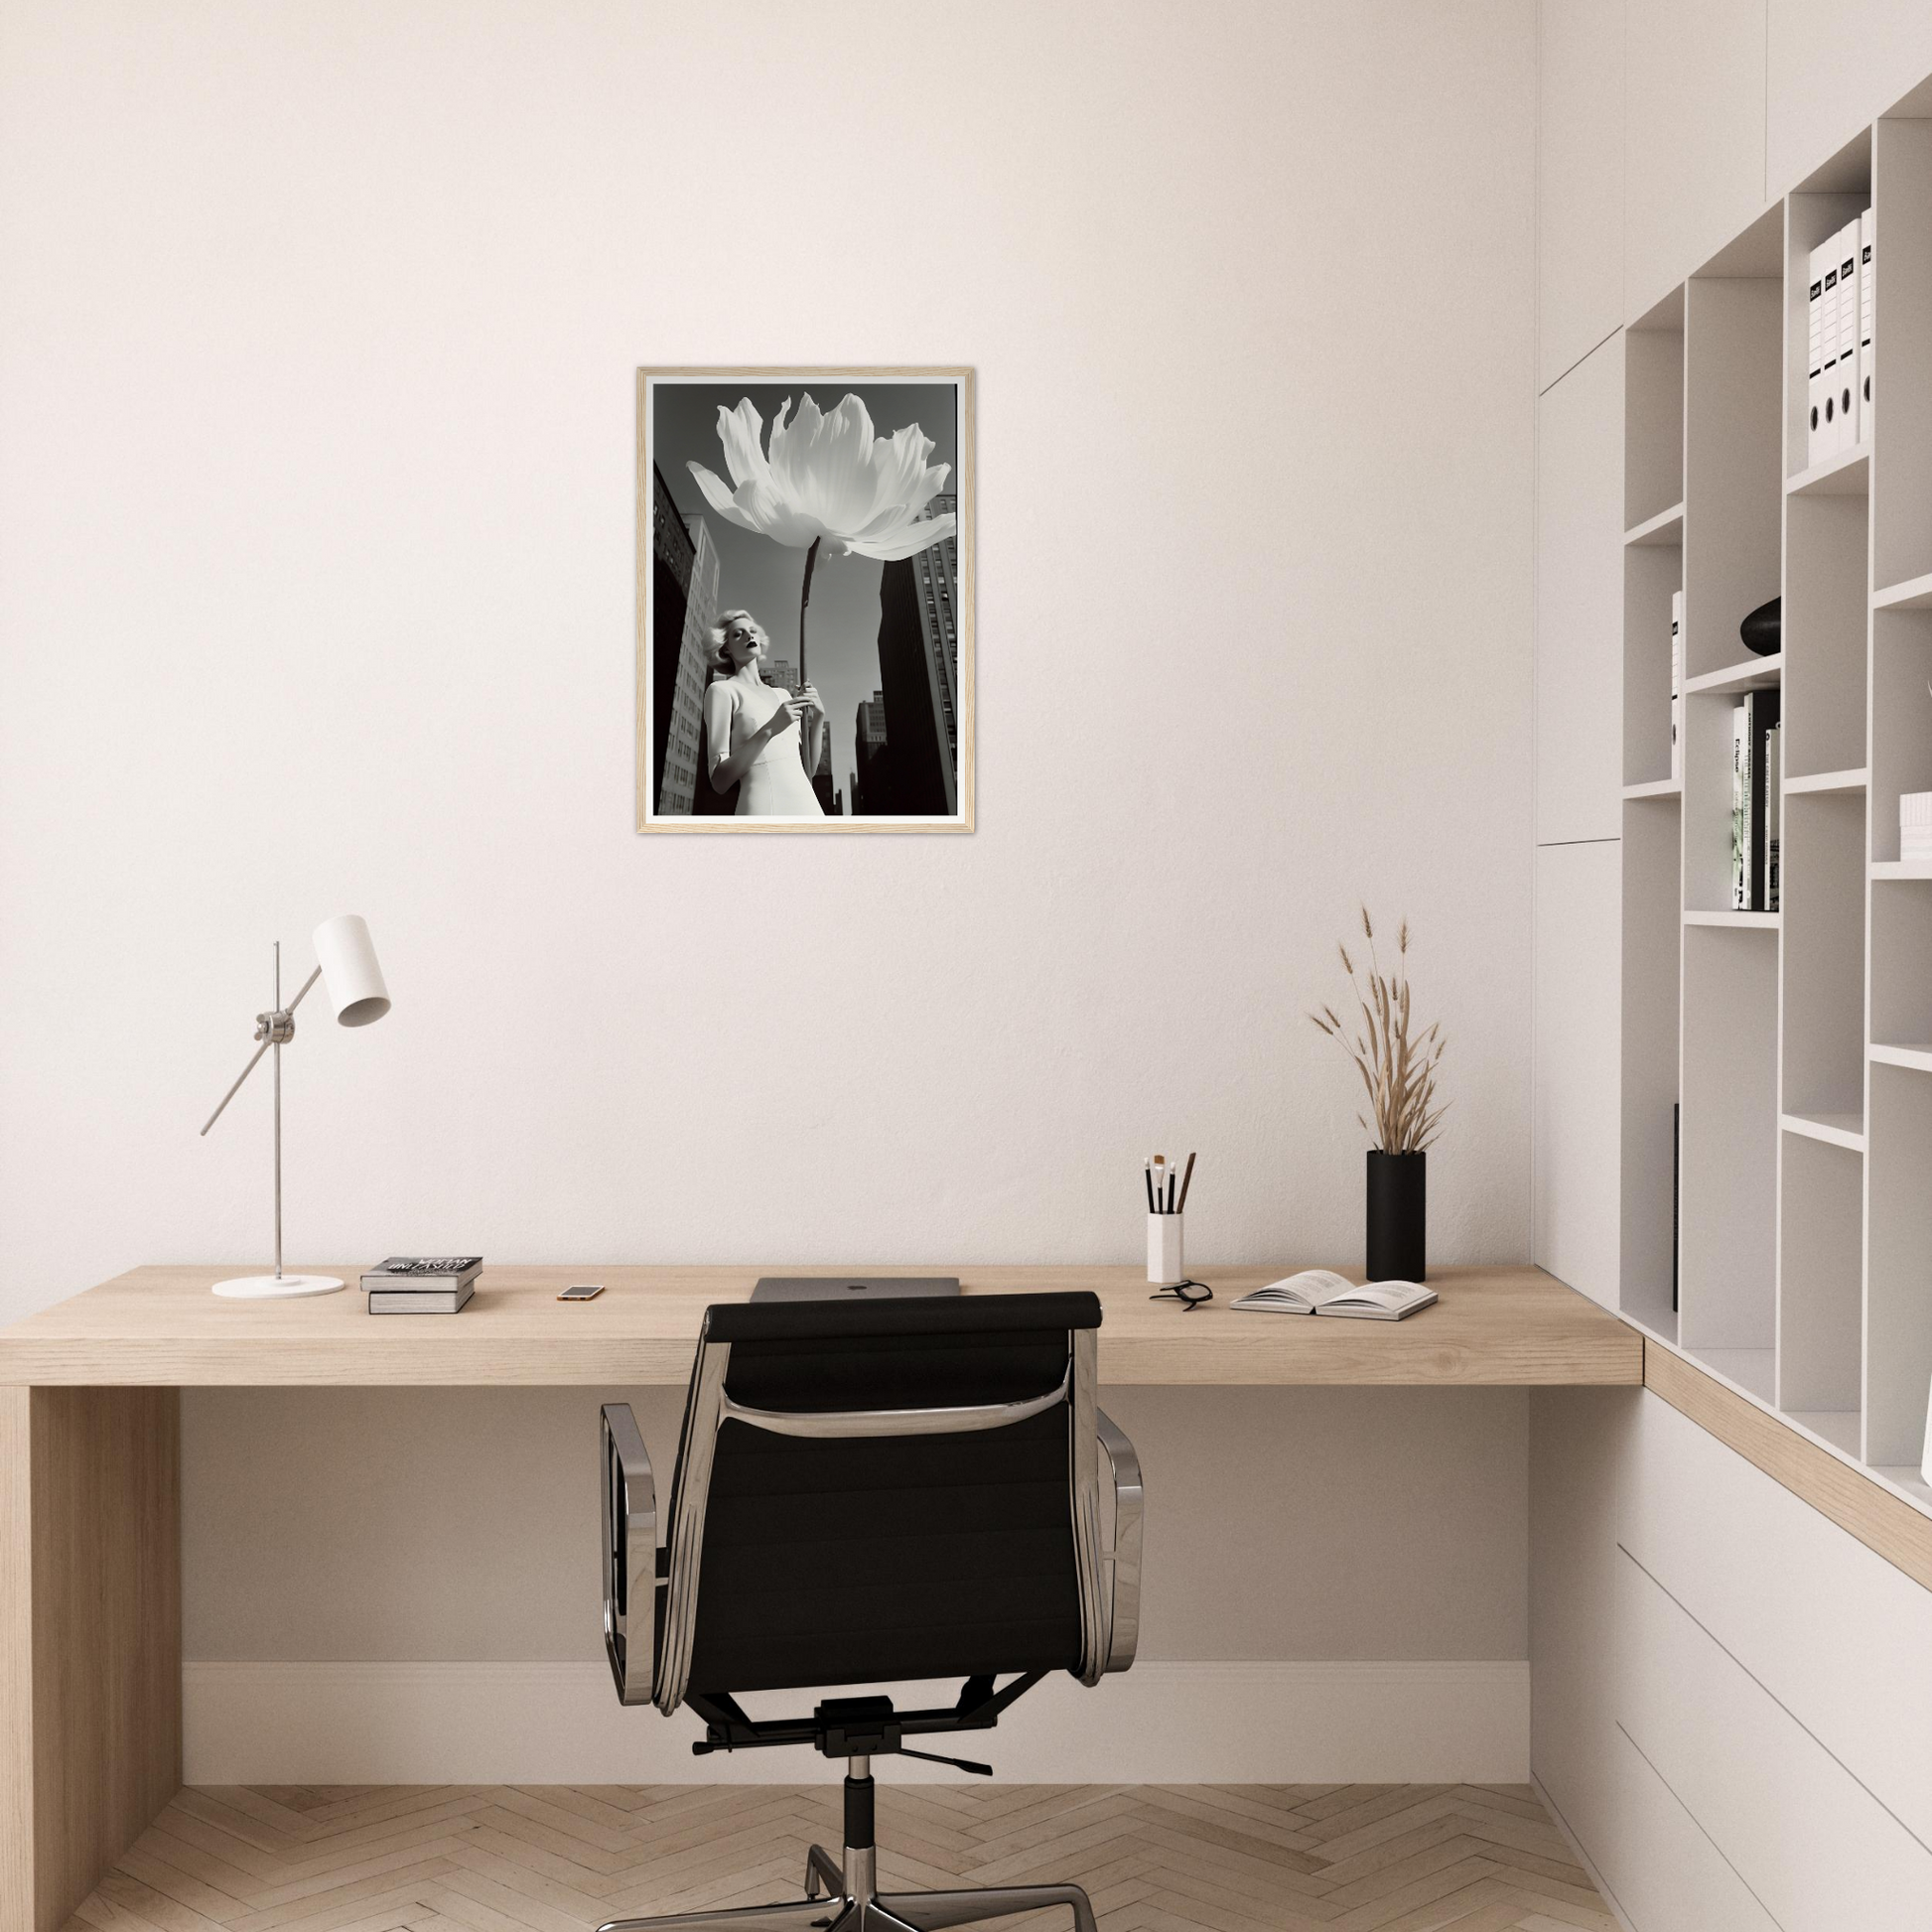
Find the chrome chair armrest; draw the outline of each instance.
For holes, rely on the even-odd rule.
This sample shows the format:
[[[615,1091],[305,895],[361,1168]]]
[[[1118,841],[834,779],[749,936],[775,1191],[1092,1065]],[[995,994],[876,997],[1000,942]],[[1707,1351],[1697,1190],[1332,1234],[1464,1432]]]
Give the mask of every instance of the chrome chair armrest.
[[[1105,1669],[1108,1673],[1125,1671],[1132,1665],[1137,1650],[1143,1534],[1144,1487],[1140,1460],[1132,1443],[1105,1412],[1096,1410],[1096,1435],[1107,1457],[1114,1486],[1113,1548],[1102,1553],[1102,1563],[1112,1570],[1108,1649]]]
[[[621,1705],[641,1705],[651,1702],[656,1630],[656,1572],[657,1520],[654,1478],[648,1454],[629,1405],[612,1404],[601,1407],[601,1434],[604,1535],[604,1627],[607,1655]]]

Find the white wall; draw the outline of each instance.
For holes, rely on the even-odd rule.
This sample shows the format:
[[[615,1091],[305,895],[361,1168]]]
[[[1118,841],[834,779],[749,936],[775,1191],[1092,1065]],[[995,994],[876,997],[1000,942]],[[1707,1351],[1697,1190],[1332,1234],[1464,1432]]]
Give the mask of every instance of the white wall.
[[[682,1406],[681,1391],[619,1390],[215,1390],[189,1404],[184,1439],[184,1650],[199,1661],[602,1660],[596,1404],[630,1401],[667,1496]],[[1106,1410],[1132,1438],[1150,1473],[1142,1654],[1154,1660],[1499,1660],[1526,1656],[1527,1406],[1522,1390],[1112,1389]],[[359,1574],[383,1580],[375,1592],[345,1592],[336,1580],[349,1551]],[[485,1488],[473,1479],[480,1447],[501,1478]],[[253,1451],[266,1439],[279,1449],[272,1460]]]
[[[1448,1025],[1453,1115],[1432,1173],[1433,1258],[1518,1260],[1528,1247],[1529,701],[1534,28],[1529,0],[1442,8],[1246,4],[671,7],[611,1],[121,7],[41,0],[10,8],[0,52],[0,1317],[18,1314],[145,1259],[260,1263],[268,1243],[268,1090],[258,1083],[205,1142],[194,1132],[242,1060],[278,933],[299,975],[322,915],[368,915],[397,1001],[378,1030],[345,1035],[308,1015],[288,1059],[288,1232],[297,1263],[468,1247],[514,1259],[1129,1260],[1140,1239],[1133,1164],[1154,1146],[1199,1148],[1190,1258],[1359,1257],[1361,1149],[1352,1071],[1306,1022],[1358,900],[1414,920],[1420,1001]],[[969,362],[979,370],[979,824],[971,839],[641,840],[631,832],[633,371],[639,362]],[[352,1525],[323,1565],[345,1587],[335,1655],[387,1655]],[[519,1488],[511,1432],[470,1419],[463,1460],[479,1498]],[[268,1403],[233,1452],[287,1467],[303,1425]],[[207,1491],[190,1482],[192,1561],[240,1571]],[[1521,1658],[1521,1569],[1483,1628],[1490,1656]],[[1207,1658],[1263,1645],[1234,1613],[1175,1645]],[[1473,1410],[1431,1453],[1479,1453],[1507,1407]],[[1477,1545],[1512,1548],[1507,1495],[1473,1505]],[[1352,1654],[1282,1620],[1263,1655]],[[1238,1505],[1201,1478],[1197,1520],[1232,1535]],[[189,1406],[192,1442],[232,1421],[211,1397]]]
[[[0,52],[1,622],[8,671],[0,756],[6,1310],[19,1312],[146,1258],[260,1259],[267,1237],[265,1087],[202,1143],[194,1132],[241,1062],[276,934],[306,971],[309,926],[344,906],[369,915],[397,1000],[389,1021],[351,1037],[305,1019],[289,1060],[289,1243],[307,1260],[466,1246],[516,1258],[1125,1258],[1140,1237],[1132,1165],[1153,1146],[1198,1147],[1196,1254],[1351,1256],[1362,1241],[1353,1073],[1305,1022],[1358,898],[1415,921],[1422,1002],[1449,1025],[1455,1116],[1431,1186],[1441,1258],[1519,1258],[1526,1244],[1531,58],[1528,8],[993,6],[960,16],[891,7],[25,5]],[[677,840],[630,831],[634,366],[839,359],[971,361],[980,371],[979,824],[971,839]]]
[[[710,1777],[796,1781],[791,1754],[762,1751],[693,1767],[694,1719],[666,1723],[617,1706],[601,1656],[595,1442],[597,1401],[631,1399],[663,1484],[672,1465],[681,1401],[674,1390],[217,1390],[199,1392],[185,1407],[184,1637],[188,1774],[191,1782],[676,1782]],[[1091,1695],[1060,1681],[1004,1723],[986,1750],[1002,1778],[1038,1781],[1520,1782],[1529,1767],[1527,1393],[1520,1390],[1112,1388],[1106,1406],[1139,1448],[1149,1478],[1141,1661]]]

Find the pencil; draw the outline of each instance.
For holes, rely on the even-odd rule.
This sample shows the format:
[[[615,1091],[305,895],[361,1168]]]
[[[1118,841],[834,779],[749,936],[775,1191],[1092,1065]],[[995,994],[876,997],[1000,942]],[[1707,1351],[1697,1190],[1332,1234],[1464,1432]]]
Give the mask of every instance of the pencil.
[[[1183,1212],[1195,1160],[1195,1152],[1189,1152],[1181,1181],[1178,1206],[1175,1211]]]

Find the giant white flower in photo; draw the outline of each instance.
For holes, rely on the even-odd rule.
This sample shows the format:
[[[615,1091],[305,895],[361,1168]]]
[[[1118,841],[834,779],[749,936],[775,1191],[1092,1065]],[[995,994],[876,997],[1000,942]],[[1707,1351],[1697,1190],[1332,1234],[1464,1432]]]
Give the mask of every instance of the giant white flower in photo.
[[[812,551],[822,539],[837,543],[850,553],[887,561],[907,558],[955,532],[958,520],[951,512],[928,518],[920,514],[943,485],[950,466],[927,466],[935,443],[911,423],[889,439],[877,436],[864,401],[850,393],[827,415],[805,393],[788,425],[789,397],[771,420],[767,450],[760,448],[762,420],[748,396],[733,410],[719,406],[718,430],[732,486],[694,460],[687,465],[710,506],[724,518],[789,547]]]

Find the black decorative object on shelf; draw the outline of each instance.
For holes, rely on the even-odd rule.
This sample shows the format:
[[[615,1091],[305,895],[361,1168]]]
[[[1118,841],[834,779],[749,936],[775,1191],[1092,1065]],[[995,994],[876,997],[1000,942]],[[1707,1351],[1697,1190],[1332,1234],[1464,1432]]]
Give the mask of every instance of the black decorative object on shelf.
[[[1679,1312],[1679,1260],[1681,1249],[1681,1103],[1673,1102],[1672,1234],[1671,1310],[1674,1315]]]
[[[1426,1280],[1426,1152],[1389,1153],[1373,1149],[1366,1154],[1366,1273],[1370,1281],[1405,1280],[1420,1283]]]
[[[1746,649],[1755,654],[1767,656],[1781,652],[1781,596],[1772,599],[1750,612],[1740,622],[1740,638]]]

